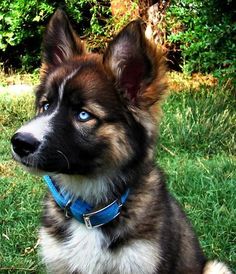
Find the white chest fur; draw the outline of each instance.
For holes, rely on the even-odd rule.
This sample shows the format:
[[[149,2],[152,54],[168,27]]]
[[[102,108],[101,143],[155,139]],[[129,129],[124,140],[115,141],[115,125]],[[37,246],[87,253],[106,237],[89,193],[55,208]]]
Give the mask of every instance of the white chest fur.
[[[112,252],[107,249],[105,239],[101,231],[96,229],[88,230],[84,225],[80,224],[74,220],[70,228],[71,232],[71,237],[64,242],[58,241],[47,233],[45,229],[42,228],[40,232],[41,248],[43,259],[49,270],[49,273],[71,273],[74,271],[84,274],[101,274],[105,273],[120,274],[144,274],[154,273],[157,264],[160,258],[157,247],[149,241],[139,240],[134,241],[116,252]]]

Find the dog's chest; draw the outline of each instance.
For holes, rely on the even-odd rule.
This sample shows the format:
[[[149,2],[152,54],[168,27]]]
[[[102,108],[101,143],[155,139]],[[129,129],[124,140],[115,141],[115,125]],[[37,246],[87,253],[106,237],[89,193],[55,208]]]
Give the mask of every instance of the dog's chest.
[[[88,230],[85,226],[74,221],[70,228],[71,236],[64,240],[60,241],[48,234],[46,229],[42,228],[40,233],[41,245],[41,250],[44,261],[51,273],[71,273],[94,274],[106,274],[110,273],[117,274],[121,274],[154,273],[160,257],[158,250],[152,242],[141,240],[136,240],[115,251],[111,251],[105,246],[107,246],[105,238],[100,230]]]

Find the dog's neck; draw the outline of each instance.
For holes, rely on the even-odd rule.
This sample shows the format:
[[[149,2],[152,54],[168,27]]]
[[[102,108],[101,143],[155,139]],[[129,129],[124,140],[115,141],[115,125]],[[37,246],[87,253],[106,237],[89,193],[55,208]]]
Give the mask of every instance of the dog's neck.
[[[117,190],[117,186],[111,178],[107,176],[103,176],[95,178],[89,178],[81,176],[75,175],[70,175],[60,174],[52,176],[52,177],[57,183],[61,189],[63,189],[71,194],[74,200],[79,197],[88,203],[95,207],[102,204],[106,204],[110,202],[115,199],[115,196],[120,194],[126,188],[125,181],[126,180],[120,179],[119,190]]]
[[[145,182],[144,181],[140,182],[140,181],[144,174],[146,177],[153,168],[154,164],[151,156],[146,158],[140,161],[133,166],[123,171],[119,170],[115,172],[101,176],[92,177],[88,177],[77,175],[73,175],[59,174],[51,176],[57,183],[61,190],[65,190],[66,192],[70,193],[73,199],[80,198],[88,203],[95,208],[103,207],[112,202],[123,194],[128,188],[132,190],[134,187],[137,191]]]

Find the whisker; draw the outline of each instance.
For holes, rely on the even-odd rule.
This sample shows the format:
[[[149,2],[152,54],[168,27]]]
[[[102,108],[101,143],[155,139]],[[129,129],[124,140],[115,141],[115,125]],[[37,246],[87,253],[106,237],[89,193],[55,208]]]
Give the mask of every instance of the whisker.
[[[70,169],[70,166],[69,161],[67,157],[62,151],[58,150],[56,150],[57,152],[63,156],[67,163],[68,169]]]

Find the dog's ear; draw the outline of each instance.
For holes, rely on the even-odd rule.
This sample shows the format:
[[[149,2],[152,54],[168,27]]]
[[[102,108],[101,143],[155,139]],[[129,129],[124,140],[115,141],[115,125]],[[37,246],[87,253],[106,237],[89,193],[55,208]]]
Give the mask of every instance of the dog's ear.
[[[165,88],[164,79],[160,79],[164,76],[163,63],[163,54],[145,38],[144,27],[143,21],[139,20],[135,20],[128,24],[113,40],[108,46],[103,58],[104,65],[109,75],[111,75],[119,89],[124,92],[132,104],[139,105],[147,105],[149,106],[155,103],[161,96]]]
[[[42,56],[43,60],[42,61],[44,65],[49,66],[55,66],[67,60],[75,55],[79,55],[83,54],[83,46],[79,38],[73,30],[67,17],[65,13],[61,9],[57,9],[50,20],[45,33],[42,48]]]

